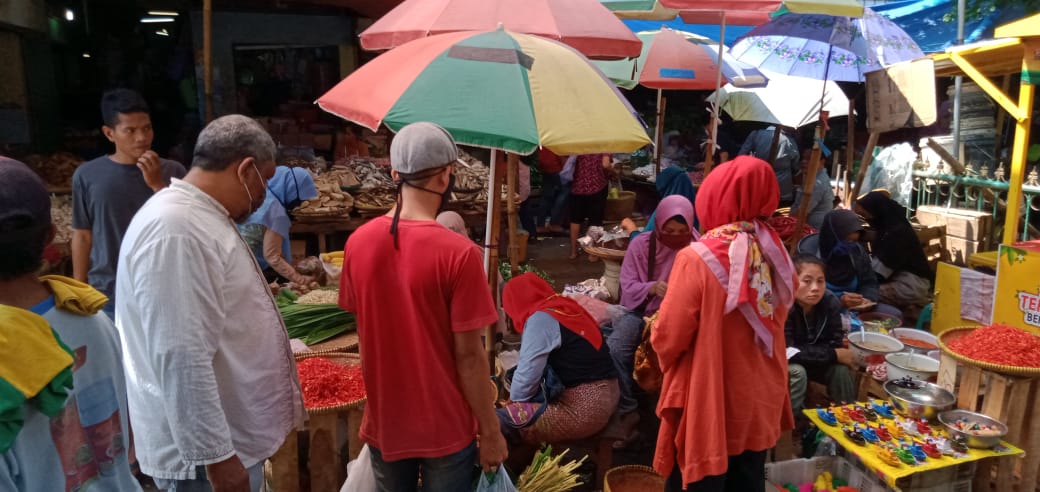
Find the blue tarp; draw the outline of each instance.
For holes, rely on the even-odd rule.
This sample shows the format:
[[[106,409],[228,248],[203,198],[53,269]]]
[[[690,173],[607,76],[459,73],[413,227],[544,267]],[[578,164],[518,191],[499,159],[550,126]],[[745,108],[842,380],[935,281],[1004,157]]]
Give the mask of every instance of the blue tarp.
[[[904,0],[870,6],[874,11],[889,18],[907,32],[918,44],[925,53],[941,52],[956,44],[957,24],[955,19],[948,22],[944,21],[944,16],[955,12],[955,3],[951,0]],[[1008,7],[995,12],[987,14],[980,19],[967,21],[965,25],[965,42],[968,43],[992,38],[994,27],[1024,16],[1022,7]]]
[[[719,37],[720,27],[718,24],[713,25],[709,24],[686,24],[678,17],[671,21],[658,21],[636,20],[626,19],[622,21],[634,32],[651,31],[660,30],[662,26],[667,27],[674,30],[678,30],[700,35],[717,41]],[[727,25],[725,31],[725,38],[724,42],[728,46],[732,45],[737,38],[751,30],[751,26],[735,26]]]
[[[870,6],[874,11],[891,19],[908,33],[919,45],[925,53],[940,52],[956,44],[957,25],[955,21],[947,22],[943,20],[944,16],[954,11],[954,4],[952,0],[903,0]],[[999,11],[990,13],[979,19],[965,22],[965,43],[992,38],[995,27],[1026,15],[1021,7],[1006,7]],[[720,32],[720,26],[707,24],[686,24],[679,18],[669,21],[622,20],[634,32],[657,30],[664,26],[672,29],[686,31],[717,40]],[[731,46],[737,38],[751,30],[750,26],[734,26],[726,25],[724,44]]]

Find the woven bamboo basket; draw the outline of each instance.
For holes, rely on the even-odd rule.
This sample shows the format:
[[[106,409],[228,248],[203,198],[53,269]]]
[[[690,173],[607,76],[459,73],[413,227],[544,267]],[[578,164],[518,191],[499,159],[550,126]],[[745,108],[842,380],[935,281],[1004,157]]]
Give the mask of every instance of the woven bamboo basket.
[[[942,352],[967,365],[973,366],[985,370],[1007,375],[1031,378],[1040,378],[1040,368],[996,364],[975,359],[961,354],[951,350],[948,344],[953,341],[972,332],[977,327],[959,327],[947,330],[938,336],[938,342]]]
[[[342,334],[325,341],[309,346],[307,352],[298,352],[294,354],[298,359],[302,356],[308,356],[323,355],[335,353],[357,353],[359,346],[359,337],[356,331]]]
[[[296,360],[299,361],[317,357],[324,358],[334,363],[345,366],[361,364],[361,359],[359,354],[345,353],[327,352],[325,353],[312,353],[296,354]],[[317,415],[329,413],[334,413],[346,410],[362,409],[368,398],[362,398],[357,400],[338,405],[312,408],[306,409],[309,415]]]
[[[581,248],[588,254],[604,259],[620,261],[623,261],[626,253],[626,250],[618,250],[591,246]]]
[[[655,470],[646,466],[636,465],[628,465],[610,469],[606,473],[604,481],[604,492],[648,492],[663,491],[666,483],[665,478],[660,476]]]
[[[604,210],[604,220],[610,222],[615,222],[631,216],[635,207],[636,193],[631,191],[619,191],[619,198],[608,198]]]

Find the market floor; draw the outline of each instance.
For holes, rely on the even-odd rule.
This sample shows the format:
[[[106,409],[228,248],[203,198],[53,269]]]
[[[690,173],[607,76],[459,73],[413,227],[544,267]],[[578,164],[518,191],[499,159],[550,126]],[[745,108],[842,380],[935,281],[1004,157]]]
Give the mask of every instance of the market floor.
[[[553,281],[554,290],[561,291],[568,284],[575,284],[591,278],[598,278],[602,276],[604,267],[602,262],[590,262],[587,255],[582,254],[575,260],[569,259],[570,248],[568,237],[544,236],[540,238],[529,241],[527,249],[528,263],[533,266],[545,272]]]

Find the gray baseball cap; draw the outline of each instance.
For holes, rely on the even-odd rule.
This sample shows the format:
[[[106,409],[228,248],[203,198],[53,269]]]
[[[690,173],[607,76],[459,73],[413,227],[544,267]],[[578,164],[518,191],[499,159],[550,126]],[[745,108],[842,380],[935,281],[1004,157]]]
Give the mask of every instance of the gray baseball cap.
[[[0,188],[0,221],[21,217],[27,220],[27,226],[42,226],[51,224],[51,207],[50,198],[45,185],[38,175],[22,162],[0,156],[0,183],[4,183]]]
[[[458,150],[452,136],[441,126],[428,122],[418,122],[407,125],[400,130],[393,139],[390,149],[390,159],[392,169],[402,174],[411,175],[450,164],[454,163],[458,158]]]

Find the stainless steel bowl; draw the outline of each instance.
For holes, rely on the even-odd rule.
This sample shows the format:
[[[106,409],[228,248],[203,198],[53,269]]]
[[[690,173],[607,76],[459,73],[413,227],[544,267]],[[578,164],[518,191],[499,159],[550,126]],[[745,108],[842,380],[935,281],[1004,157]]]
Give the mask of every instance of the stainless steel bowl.
[[[887,381],[883,386],[895,410],[902,415],[916,419],[936,420],[939,413],[952,407],[956,401],[956,397],[949,391],[933,383],[912,380],[907,387],[902,386],[903,381]]]
[[[998,445],[1003,437],[1008,433],[1008,428],[1004,423],[983,414],[962,410],[949,410],[940,413],[938,419],[948,430],[951,436],[955,438],[963,438],[967,445],[972,448],[983,449],[990,449]],[[980,436],[959,430],[953,426],[953,423],[961,419],[965,419],[971,422],[976,422],[981,424],[996,427],[1000,432],[998,435],[986,436]]]

